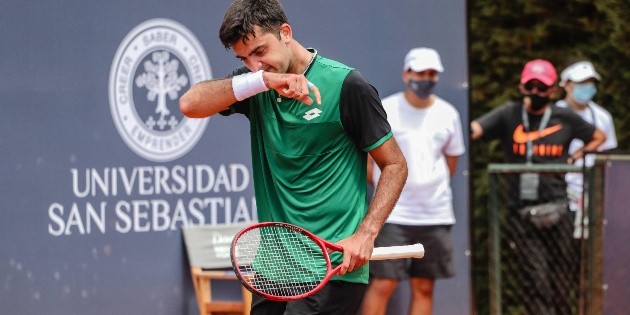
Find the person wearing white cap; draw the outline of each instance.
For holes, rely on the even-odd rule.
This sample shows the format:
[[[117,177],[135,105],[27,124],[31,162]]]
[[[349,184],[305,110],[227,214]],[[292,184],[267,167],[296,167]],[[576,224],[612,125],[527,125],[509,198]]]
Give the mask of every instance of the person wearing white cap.
[[[612,117],[610,113],[592,100],[597,91],[596,85],[597,81],[601,81],[601,76],[595,69],[592,63],[588,61],[581,61],[572,64],[562,71],[560,85],[565,89],[566,97],[556,102],[557,106],[570,108],[585,120],[603,131],[606,135],[606,141],[598,147],[598,151],[610,150],[616,148],[618,144]],[[588,230],[584,228],[588,222],[588,218],[583,218],[582,213],[583,206],[587,204],[583,194],[584,188],[582,173],[568,173],[565,177],[568,186],[567,190],[570,201],[569,206],[576,214],[574,238],[588,237]],[[595,157],[593,154],[575,160],[574,164],[580,166],[593,166]],[[569,149],[569,154],[573,155],[583,144],[582,140],[576,139],[571,142]]]
[[[452,105],[432,92],[444,69],[438,52],[431,48],[414,48],[406,55],[401,78],[407,89],[394,94],[382,100],[389,123],[408,164],[408,177],[398,202],[375,241],[376,246],[390,246],[423,243],[428,254],[422,259],[401,259],[370,262],[370,283],[364,299],[363,314],[384,314],[390,297],[401,280],[409,280],[413,297],[409,306],[409,314],[431,314],[435,279],[453,277],[453,272],[451,227],[455,222],[450,184],[450,177],[455,173],[459,156],[465,152],[464,141],[459,113]],[[372,163],[368,163],[368,181],[377,182],[382,173]]]

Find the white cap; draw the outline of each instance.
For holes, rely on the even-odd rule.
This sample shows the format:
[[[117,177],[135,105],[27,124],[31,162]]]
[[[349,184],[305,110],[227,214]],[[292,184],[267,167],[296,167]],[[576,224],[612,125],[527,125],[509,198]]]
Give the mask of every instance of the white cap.
[[[591,62],[587,61],[580,61],[569,66],[564,70],[562,71],[561,76],[560,86],[564,86],[567,81],[577,82],[581,82],[590,78],[594,78],[601,81],[601,76],[597,73],[593,66]]]
[[[435,49],[422,47],[424,48],[415,48],[409,51],[405,57],[404,68],[405,71],[410,69],[416,72],[421,72],[428,69],[432,69],[442,73],[444,70],[438,53]]]

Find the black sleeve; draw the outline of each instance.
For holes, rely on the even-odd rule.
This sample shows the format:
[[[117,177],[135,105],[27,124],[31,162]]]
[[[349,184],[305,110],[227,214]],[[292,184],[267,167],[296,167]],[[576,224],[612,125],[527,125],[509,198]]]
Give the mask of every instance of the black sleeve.
[[[344,128],[360,149],[365,150],[376,143],[391,132],[391,128],[387,120],[386,114],[377,91],[358,71],[352,70],[345,78],[342,86],[340,98],[340,116],[341,122]]]
[[[586,144],[593,139],[593,135],[595,131],[595,126],[587,122],[581,117],[577,114],[571,110],[567,110],[567,115],[572,127],[573,134],[572,135],[573,137],[582,140]]]
[[[249,117],[249,98],[242,101],[238,101],[230,106],[229,108],[225,110],[220,112],[221,115],[226,116],[236,113],[244,114],[245,116]],[[251,72],[249,69],[244,66],[235,70],[229,75],[224,78],[231,78],[238,75],[246,73]]]
[[[508,103],[495,108],[489,112],[483,115],[477,119],[483,130],[482,138],[487,140],[500,138],[507,132],[512,132],[510,131],[506,131],[506,124],[505,115],[507,115],[511,109],[516,104]]]

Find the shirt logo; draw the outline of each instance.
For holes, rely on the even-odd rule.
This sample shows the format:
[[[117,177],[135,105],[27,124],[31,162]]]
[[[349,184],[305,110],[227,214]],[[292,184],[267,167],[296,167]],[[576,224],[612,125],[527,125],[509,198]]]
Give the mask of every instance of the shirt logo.
[[[309,121],[315,118],[319,117],[322,112],[319,108],[313,108],[305,113],[303,117],[305,119]]]
[[[180,113],[178,105],[179,95],[194,83],[212,78],[209,62],[203,47],[194,34],[181,24],[172,20],[159,18],[146,21],[135,27],[124,39],[117,50],[112,64],[109,81],[109,98],[112,117],[120,136],[133,152],[150,161],[163,162],[174,160],[182,156],[194,147],[203,134],[207,124],[207,119],[189,119]]]
[[[513,135],[513,139],[514,143],[527,143],[528,139],[531,141],[534,141],[540,138],[543,138],[558,131],[562,129],[562,125],[557,125],[549,127],[539,131],[535,131],[525,132],[524,129],[523,124],[519,124],[514,131]]]

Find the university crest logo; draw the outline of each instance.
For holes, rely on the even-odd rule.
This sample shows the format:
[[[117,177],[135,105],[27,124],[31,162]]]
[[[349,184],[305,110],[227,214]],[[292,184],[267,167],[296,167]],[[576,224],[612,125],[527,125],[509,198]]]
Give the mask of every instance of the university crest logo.
[[[195,35],[180,23],[167,19],[151,19],[135,27],[124,39],[118,48],[111,68],[109,80],[109,100],[112,116],[119,134],[128,146],[137,154],[150,161],[163,162],[174,160],[182,156],[194,147],[204,132],[207,124],[207,119],[190,119],[182,115],[179,109],[179,98],[192,84],[213,78],[206,53]]]

